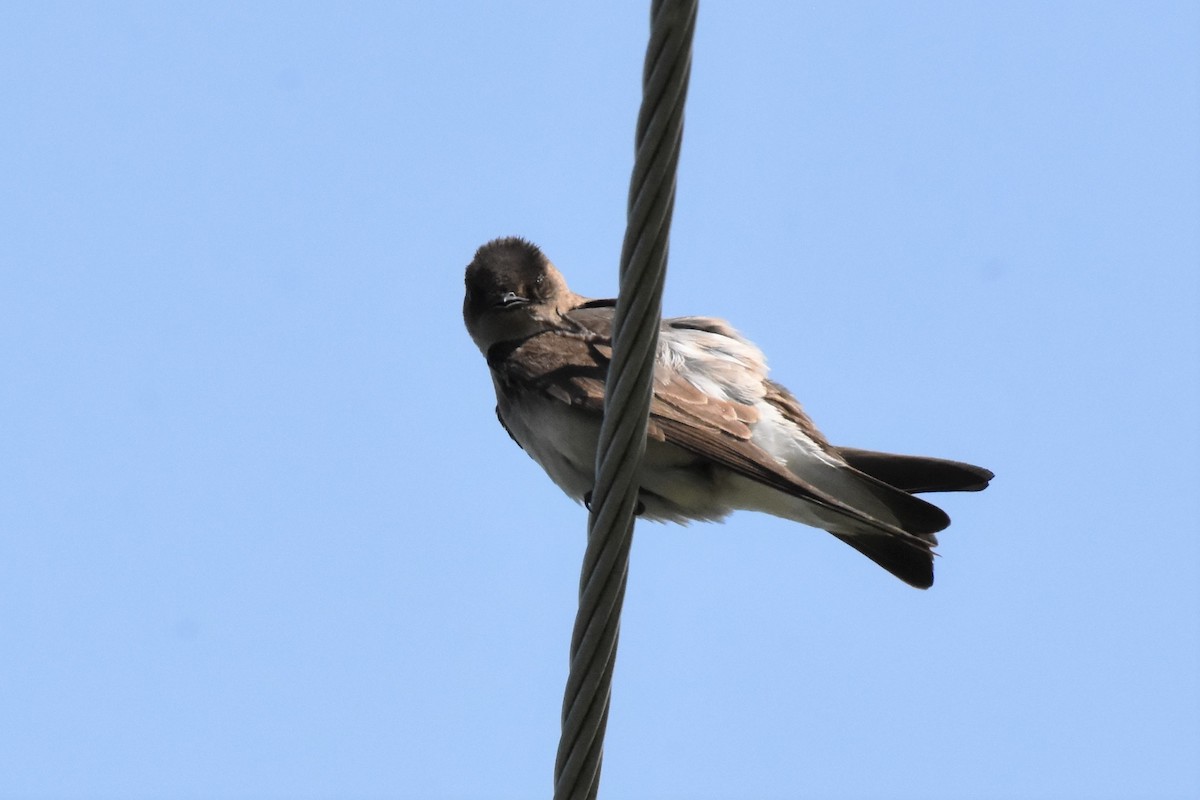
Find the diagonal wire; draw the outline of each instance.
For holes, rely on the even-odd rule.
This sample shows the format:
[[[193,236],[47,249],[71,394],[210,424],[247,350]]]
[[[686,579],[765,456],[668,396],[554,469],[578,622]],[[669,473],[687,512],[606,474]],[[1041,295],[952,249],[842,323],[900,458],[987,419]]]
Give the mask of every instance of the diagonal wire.
[[[698,0],[653,0],[651,10],[651,28],[643,75],[643,98],[636,129],[636,156],[631,180],[626,232],[621,255],[619,294],[614,314],[613,353],[606,386],[604,414],[597,452],[596,481],[591,497],[587,544],[581,572],[579,608],[572,637],[569,674],[564,694],[561,735],[555,767],[554,800],[593,798],[597,796],[622,604],[625,590],[637,492],[636,473],[644,451],[665,274],[670,227]]]

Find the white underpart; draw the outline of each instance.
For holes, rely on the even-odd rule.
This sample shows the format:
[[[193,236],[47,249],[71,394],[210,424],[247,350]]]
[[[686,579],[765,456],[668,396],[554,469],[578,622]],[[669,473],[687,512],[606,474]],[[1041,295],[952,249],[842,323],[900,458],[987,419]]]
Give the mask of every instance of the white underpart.
[[[660,336],[660,359],[687,381],[710,396],[754,407],[759,420],[751,426],[751,441],[785,467],[801,475],[805,472],[837,470],[836,462],[796,424],[785,417],[779,409],[765,400],[768,366],[761,350],[731,329],[721,333],[709,330],[671,329]],[[764,512],[825,528],[839,518],[831,516],[818,507],[728,471],[715,488],[721,506]]]
[[[884,522],[899,524],[895,515],[839,458],[829,453],[765,398],[768,368],[762,351],[727,325],[717,320],[704,320],[714,329],[702,330],[664,326],[659,342],[659,369],[666,365],[701,391],[715,397],[755,407],[759,420],[751,426],[751,441],[803,481]],[[823,528],[851,532],[858,526],[846,517],[730,472],[715,488],[717,505],[749,510],[757,510]]]
[[[742,338],[695,330],[677,330],[660,337],[659,369],[664,362],[679,375],[709,396],[754,407],[758,414],[758,422],[752,425],[752,441],[783,465],[790,468],[792,464],[804,465],[814,460],[825,465],[834,466],[838,463],[796,424],[785,417],[778,408],[765,400],[767,367],[765,357],[756,346]]]

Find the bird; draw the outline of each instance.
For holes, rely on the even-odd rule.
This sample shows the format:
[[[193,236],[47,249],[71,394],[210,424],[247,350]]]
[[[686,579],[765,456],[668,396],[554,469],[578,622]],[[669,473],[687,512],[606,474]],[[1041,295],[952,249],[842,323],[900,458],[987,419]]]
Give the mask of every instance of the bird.
[[[663,319],[659,330],[645,452],[637,475],[639,517],[662,522],[720,521],[735,510],[758,511],[828,531],[907,584],[922,589],[932,586],[935,536],[951,522],[944,510],[916,496],[920,492],[982,491],[995,475],[988,469],[959,461],[833,446],[817,428],[790,391],[770,378],[763,352],[722,318],[692,316]],[[615,299],[592,299],[571,292],[564,277],[536,244],[511,235],[481,245],[466,269],[463,314],[468,334],[486,359],[496,396],[495,414],[506,431],[568,497],[587,504],[592,489],[607,374],[611,358]]]

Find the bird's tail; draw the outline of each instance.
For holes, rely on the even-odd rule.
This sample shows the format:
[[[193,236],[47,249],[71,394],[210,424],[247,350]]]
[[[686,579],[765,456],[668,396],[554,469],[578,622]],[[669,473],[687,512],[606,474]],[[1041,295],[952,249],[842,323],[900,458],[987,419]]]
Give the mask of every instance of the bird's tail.
[[[837,451],[850,466],[885,483],[909,493],[963,491],[980,491],[987,487],[994,475],[990,470],[963,462],[919,456],[902,455],[843,447],[837,447]]]

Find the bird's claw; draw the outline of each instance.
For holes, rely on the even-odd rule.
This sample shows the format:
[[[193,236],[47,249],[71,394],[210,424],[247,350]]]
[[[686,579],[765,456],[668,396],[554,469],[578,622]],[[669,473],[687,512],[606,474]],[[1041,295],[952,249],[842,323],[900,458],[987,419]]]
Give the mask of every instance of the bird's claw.
[[[593,493],[589,490],[583,497],[583,503],[586,509],[590,512],[593,510],[591,504]],[[635,510],[635,516],[641,516],[645,511],[645,505],[639,498]]]

